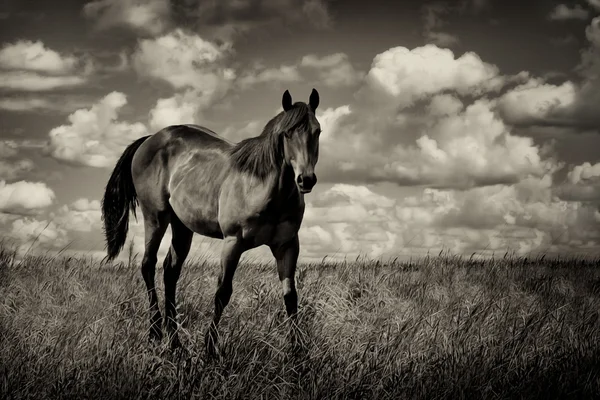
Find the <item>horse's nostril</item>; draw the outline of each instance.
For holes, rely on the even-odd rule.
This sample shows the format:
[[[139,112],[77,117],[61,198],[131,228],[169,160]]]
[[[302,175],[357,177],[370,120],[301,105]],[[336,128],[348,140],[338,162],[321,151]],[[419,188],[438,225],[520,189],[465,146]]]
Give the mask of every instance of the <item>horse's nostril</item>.
[[[303,183],[303,179],[302,175],[299,175],[297,178],[297,183],[300,185],[304,184]]]

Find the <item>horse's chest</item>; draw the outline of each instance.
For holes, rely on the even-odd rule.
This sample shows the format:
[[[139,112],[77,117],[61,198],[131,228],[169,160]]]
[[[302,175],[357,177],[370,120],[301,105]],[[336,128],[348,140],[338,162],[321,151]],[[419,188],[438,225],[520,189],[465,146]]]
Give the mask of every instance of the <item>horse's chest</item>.
[[[295,215],[291,216],[283,216],[277,219],[269,218],[259,218],[249,223],[243,231],[244,238],[252,242],[254,246],[266,245],[273,246],[277,246],[288,242],[296,236],[300,227],[302,218],[301,215]]]

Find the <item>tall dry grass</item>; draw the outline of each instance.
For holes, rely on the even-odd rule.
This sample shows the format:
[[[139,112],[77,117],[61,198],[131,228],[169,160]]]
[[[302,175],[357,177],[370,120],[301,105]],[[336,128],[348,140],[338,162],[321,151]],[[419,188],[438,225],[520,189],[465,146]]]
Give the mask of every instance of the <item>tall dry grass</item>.
[[[0,250],[0,399],[37,398],[117,399],[210,398],[244,399],[257,398],[367,399],[508,398],[597,398],[600,394],[600,270],[597,262],[574,259],[554,260],[511,258],[476,261],[450,256],[429,257],[413,263],[389,262],[319,263],[300,266],[297,275],[300,304],[299,322],[307,345],[304,353],[293,355],[287,346],[284,308],[274,264],[240,265],[234,281],[234,294],[220,326],[223,358],[211,362],[204,360],[203,335],[211,318],[217,266],[199,261],[185,264],[178,290],[181,337],[187,351],[171,353],[165,345],[152,347],[147,344],[148,312],[144,285],[136,262],[112,265],[101,264],[89,258],[28,257],[18,262],[7,248]]]

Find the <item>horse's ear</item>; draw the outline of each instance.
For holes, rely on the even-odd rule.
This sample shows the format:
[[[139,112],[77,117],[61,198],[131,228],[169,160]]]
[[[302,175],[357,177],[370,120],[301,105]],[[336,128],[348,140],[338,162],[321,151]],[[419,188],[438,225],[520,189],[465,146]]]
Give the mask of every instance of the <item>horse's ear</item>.
[[[316,110],[319,104],[320,98],[319,99],[319,94],[316,89],[313,88],[309,99],[309,105],[314,113],[315,109]]]
[[[292,99],[291,95],[288,90],[286,90],[283,95],[282,100],[282,105],[285,112],[286,110],[286,112],[292,108]]]

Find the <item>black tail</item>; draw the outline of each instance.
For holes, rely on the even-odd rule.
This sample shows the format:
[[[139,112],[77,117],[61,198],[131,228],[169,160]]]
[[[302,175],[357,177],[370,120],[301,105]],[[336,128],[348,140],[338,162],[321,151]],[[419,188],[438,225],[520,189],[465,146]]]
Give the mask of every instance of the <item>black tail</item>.
[[[141,145],[149,136],[145,136],[135,141],[127,147],[117,162],[115,167],[107,183],[104,196],[102,200],[102,217],[107,248],[107,258],[109,261],[115,258],[119,254],[125,243],[128,230],[130,209],[135,214],[135,209],[137,202],[137,195],[133,183],[131,171],[132,160],[135,153]]]

